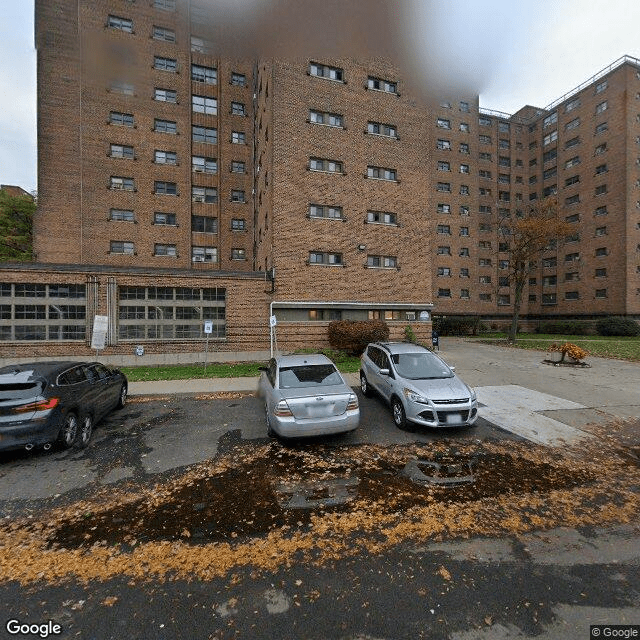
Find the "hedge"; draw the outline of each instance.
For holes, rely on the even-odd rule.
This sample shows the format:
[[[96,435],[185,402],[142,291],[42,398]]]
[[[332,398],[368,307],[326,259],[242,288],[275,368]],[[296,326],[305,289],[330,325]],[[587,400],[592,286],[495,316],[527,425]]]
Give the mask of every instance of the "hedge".
[[[328,337],[330,345],[333,349],[345,351],[352,355],[361,355],[369,342],[386,341],[389,339],[389,327],[383,320],[365,320],[361,321],[347,320],[331,321],[328,326]]]
[[[596,324],[596,329],[599,335],[606,336],[640,336],[640,325],[635,321],[630,318],[618,317],[609,317],[599,320]]]

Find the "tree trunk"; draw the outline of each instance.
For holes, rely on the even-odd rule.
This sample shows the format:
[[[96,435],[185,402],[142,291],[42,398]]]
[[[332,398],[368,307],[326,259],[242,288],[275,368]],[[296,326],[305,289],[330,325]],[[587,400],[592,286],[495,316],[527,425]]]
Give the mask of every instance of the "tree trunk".
[[[515,344],[517,337],[519,315],[521,303],[522,292],[524,288],[524,282],[516,282],[514,294],[514,303],[512,321],[508,338],[509,342]]]

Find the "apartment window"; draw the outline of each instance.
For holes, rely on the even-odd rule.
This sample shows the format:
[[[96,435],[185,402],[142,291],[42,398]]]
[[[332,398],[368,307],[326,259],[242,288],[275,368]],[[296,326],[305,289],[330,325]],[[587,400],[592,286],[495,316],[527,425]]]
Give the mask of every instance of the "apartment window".
[[[368,223],[382,224],[389,225],[397,225],[397,215],[396,213],[377,211],[368,211],[366,221]]]
[[[451,235],[451,232],[450,225],[446,225],[440,224],[441,225],[437,225],[437,233],[440,234]]]
[[[231,224],[231,230],[234,231],[245,231],[246,229],[246,220],[242,219],[232,219]]]
[[[596,146],[594,151],[594,155],[599,155],[604,154],[607,149],[607,144],[606,142]]]
[[[571,234],[566,236],[565,241],[566,243],[579,242],[580,240],[580,236],[579,232],[575,232],[577,233]]]
[[[217,129],[213,128],[207,128],[199,126],[192,126],[192,142],[198,142],[212,144],[217,144]]]
[[[460,294],[460,298],[463,299],[470,299],[470,293],[469,289],[461,289]]]
[[[203,38],[191,35],[190,40],[190,46],[191,52],[206,54],[210,52],[211,47],[211,43]]]
[[[579,292],[577,291],[566,291],[564,295],[564,299],[567,300],[578,300],[579,298]]]
[[[479,213],[484,214],[490,214],[492,211],[492,207],[489,205],[480,205],[479,208]]]
[[[153,26],[153,39],[172,43],[176,41],[176,36],[174,31],[170,29],[157,26]]]
[[[604,185],[600,185],[595,188],[595,194],[596,196],[606,194],[607,192],[607,186],[606,184]]]
[[[505,122],[498,122],[498,131],[501,133],[509,133],[510,129],[510,127],[509,123]]]
[[[499,156],[498,162],[499,166],[508,167],[512,166],[511,165],[510,157],[506,156]]]
[[[542,284],[544,287],[555,286],[557,285],[557,277],[556,275],[552,275],[550,276],[544,276],[542,279]]]
[[[397,84],[393,82],[369,76],[367,83],[367,88],[370,90],[381,91],[394,94],[397,94]]]
[[[110,241],[110,253],[115,254],[121,254],[134,255],[134,243],[126,241]]]
[[[155,150],[154,155],[154,162],[158,164],[177,165],[177,152],[159,150]]]
[[[451,209],[449,204],[439,203],[437,206],[437,212],[439,213],[443,213],[447,214],[451,213]]]
[[[154,193],[161,195],[177,195],[177,184],[173,182],[159,181],[154,181]]]
[[[482,196],[489,196],[489,198],[492,194],[492,192],[490,188],[481,187],[479,190],[479,195]]]
[[[536,149],[538,145],[537,141],[533,141],[529,143],[528,148],[531,151]]]
[[[135,184],[133,178],[123,177],[111,176],[110,181],[110,189],[114,190],[135,191]]]
[[[579,106],[580,106],[580,100],[581,99],[577,98],[566,103],[565,108],[565,112],[567,113],[573,110]]]
[[[245,195],[245,191],[243,190],[232,190],[231,193],[231,202],[238,203],[242,203],[246,202]]]
[[[339,68],[316,63],[311,63],[309,66],[309,75],[324,78],[335,81],[343,82],[343,70]]]
[[[154,131],[159,132],[171,134],[177,134],[177,124],[175,121],[171,121],[156,119],[154,119]]]
[[[459,106],[460,111],[467,113],[468,113],[470,109],[469,107],[469,103],[464,101],[460,101]]]
[[[607,215],[608,211],[607,212],[607,207],[608,206],[604,205],[603,206],[597,207],[594,212],[594,215],[598,216],[603,215]]]
[[[309,169],[312,171],[319,171],[333,173],[343,173],[343,163],[339,161],[317,158],[310,158],[309,163]]]
[[[314,110],[310,110],[309,115],[309,121],[312,123],[341,128],[343,127],[343,117],[342,115]]]
[[[460,164],[460,168],[459,169],[460,173],[465,174],[470,174],[470,168],[468,164]]]
[[[484,160],[491,161],[492,157],[491,153],[485,152],[480,152],[479,154],[479,158],[480,160]]]
[[[469,195],[470,193],[469,186],[467,185],[460,185],[459,191],[460,195]]]
[[[546,127],[551,125],[557,123],[558,119],[558,113],[559,112],[555,111],[554,112],[550,114],[543,119],[543,128],[547,128]]]
[[[113,15],[108,16],[107,26],[110,28],[130,33],[133,33],[133,20]]]
[[[451,268],[447,267],[437,267],[437,276],[442,277],[451,277]]]
[[[595,252],[595,256],[598,257],[603,257],[608,255],[608,249],[605,247],[599,247],[601,248],[596,248]]]
[[[607,164],[600,164],[602,165],[598,165],[595,170],[595,174],[597,175],[605,173],[608,171]]]
[[[485,179],[489,179],[489,181],[492,177],[491,171],[487,170],[479,170],[478,174],[480,178]]]
[[[205,203],[210,204],[218,202],[218,197],[217,188],[209,187],[204,187],[192,186],[192,202]]]
[[[510,192],[506,191],[499,191],[498,193],[498,197],[499,201],[506,202],[510,202]]]
[[[231,84],[237,86],[246,86],[246,78],[245,74],[241,74],[239,73],[233,72],[231,78]]]
[[[158,212],[154,212],[153,223],[154,225],[167,226],[176,226],[177,224],[176,214],[172,213]]]
[[[110,86],[110,90],[115,93],[120,93],[118,94],[133,96],[135,91],[134,90],[134,85],[130,83],[122,81],[113,81]]]
[[[608,82],[609,81],[605,80],[601,82],[597,84],[596,83],[595,92],[596,94],[600,93],[605,90],[608,86]]]
[[[595,297],[596,299],[600,299],[607,298],[607,290],[606,288],[604,289],[596,289],[595,292]]]
[[[470,149],[468,144],[466,143],[460,143],[459,148],[459,152],[464,154],[468,154],[470,153]]]
[[[605,268],[599,268],[595,270],[595,277],[598,278],[607,277],[607,269]]]
[[[605,121],[605,123],[598,124],[595,129],[595,133],[596,135],[604,132],[608,129],[608,125]]]
[[[497,300],[498,305],[502,306],[506,306],[510,305],[510,295],[508,294],[499,294]]]
[[[451,290],[448,288],[439,288],[438,290],[438,294],[437,294],[439,298],[451,298]]]
[[[192,95],[192,108],[193,112],[206,114],[211,115],[217,115],[217,99],[203,96],[196,95]]]
[[[172,72],[177,72],[177,61],[178,60],[159,56],[154,56],[154,68],[158,70],[162,70]]]
[[[478,124],[481,126],[492,126],[492,121],[490,118],[483,116],[479,116],[478,120]]]
[[[489,258],[479,258],[479,266],[482,267],[490,267],[492,264],[492,260]]]
[[[576,281],[580,280],[579,272],[569,272],[565,273],[565,281]]]
[[[246,250],[241,248],[232,248],[231,253],[231,260],[246,260]]]
[[[340,219],[343,219],[343,207],[315,204],[309,204],[308,214],[310,218]]]
[[[192,156],[192,172],[199,172],[211,174],[216,174],[218,170],[217,160],[213,158],[207,157],[196,156]]]
[[[396,170],[387,168],[368,166],[367,169],[367,177],[377,179],[391,181],[396,181],[397,177]]]
[[[576,184],[580,182],[580,177],[579,175],[575,175],[570,177],[565,180],[565,187],[567,187]]]
[[[246,110],[245,105],[244,103],[236,102],[232,102],[231,105],[231,113],[234,115],[245,116],[246,114]]]
[[[133,146],[122,145],[116,144],[110,144],[110,156],[114,158],[130,159],[134,159],[134,150]]]
[[[510,175],[508,174],[499,174],[498,177],[498,182],[502,184],[509,184],[510,182]]]
[[[537,279],[534,277],[530,277],[528,282],[529,286],[535,286],[537,283]]]
[[[533,175],[529,177],[529,184],[532,185],[537,183],[538,179],[539,178],[535,175]]]
[[[567,123],[565,126],[565,130],[568,131],[572,130],[576,128],[580,125],[580,118],[575,118]]]
[[[338,253],[322,252],[309,252],[308,264],[327,265],[333,265],[339,266],[343,265],[342,254]]]
[[[391,125],[374,122],[368,122],[367,131],[370,134],[380,135],[386,137],[397,138],[397,132],[396,127]]]
[[[565,144],[565,149],[567,149],[571,148],[580,144],[580,136],[569,139]]]
[[[490,284],[491,282],[491,276],[486,275],[483,275],[479,276],[479,283],[482,284]]]
[[[176,11],[176,0],[154,0],[153,6],[158,9],[168,11]]]
[[[451,143],[449,140],[443,139],[438,139],[437,142],[437,149],[440,150],[450,150],[451,148]]]
[[[449,246],[438,246],[437,250],[437,254],[440,255],[451,255],[451,250]]]
[[[459,256],[462,257],[470,257],[470,252],[468,247],[461,247],[459,251]]]
[[[499,252],[505,252],[509,251],[509,243],[507,242],[499,242],[498,247]]]
[[[545,305],[553,305],[557,304],[557,294],[555,293],[545,293],[547,294],[542,294],[542,304]]]
[[[597,104],[595,109],[595,113],[598,114],[602,113],[607,110],[608,106],[607,100],[602,102],[598,104]]]
[[[217,69],[215,68],[192,64],[191,67],[191,80],[197,82],[202,82],[206,84],[213,85],[217,84]]]
[[[119,221],[134,222],[134,211],[130,210],[110,209],[110,213],[109,218],[112,221]]]
[[[154,243],[154,256],[164,256],[177,257],[177,252],[176,245],[170,244],[166,244]]]
[[[571,223],[579,222],[580,218],[580,214],[576,213],[565,217],[566,222]]]
[[[460,123],[459,128],[460,131],[465,132],[469,132],[470,130],[469,124],[467,123]]]
[[[551,258],[545,258],[542,260],[542,264],[543,268],[549,268],[556,267],[557,265],[557,260],[556,256]]]
[[[173,90],[159,88],[155,88],[154,93],[154,100],[158,101],[162,101],[172,103],[177,103],[177,91]]]
[[[567,169],[577,165],[580,164],[580,157],[578,156],[574,156],[566,161],[564,166],[566,170]]]
[[[568,262],[578,261],[580,256],[578,252],[574,252],[576,253],[572,253],[566,254],[564,259],[565,263]]]
[[[134,127],[134,117],[132,114],[128,114],[124,113],[111,111],[110,113],[109,122],[110,124],[130,127]]]
[[[437,127],[447,129],[451,129],[451,121],[443,118],[437,118]]]
[[[389,256],[367,255],[367,267],[372,268],[397,268],[398,264],[397,261],[397,257],[393,256]]]
[[[244,132],[240,132],[234,131],[233,130],[231,138],[231,142],[234,144],[242,144],[242,145],[246,144],[246,136]]]
[[[214,217],[192,215],[191,220],[191,231],[201,233],[212,233],[214,234],[218,232],[218,219]]]
[[[460,227],[459,235],[462,236],[469,236],[469,228],[467,227]]]
[[[491,294],[487,293],[480,293],[479,296],[479,300],[482,301],[490,302],[492,298]]]
[[[479,241],[478,246],[481,249],[491,249],[491,245],[492,246],[490,241]]]
[[[437,169],[440,171],[450,171],[450,163],[445,161],[438,161],[437,164]]]
[[[192,262],[209,262],[214,263],[218,261],[218,249],[214,247],[192,246]]]
[[[498,147],[501,149],[509,149],[510,147],[510,145],[509,140],[505,139],[499,139]]]
[[[469,268],[460,268],[459,277],[464,278],[466,278],[470,277]]]
[[[568,205],[567,206],[579,203],[580,199],[579,194],[578,194],[565,198],[565,205]]]
[[[480,135],[479,138],[479,142],[482,144],[491,144],[492,142],[491,136],[485,135]]]
[[[463,216],[469,216],[470,212],[470,210],[469,206],[463,205],[461,205],[459,211],[460,215]]]
[[[241,161],[232,161],[231,166],[231,172],[244,174],[245,172],[245,162]]]
[[[548,169],[543,172],[543,180],[547,180],[557,175],[557,166],[555,166]]]
[[[555,130],[543,137],[543,145],[546,146],[556,141],[558,137],[558,133],[557,130]]]
[[[601,227],[599,227],[595,229],[595,235],[596,237],[603,236],[607,235],[607,227],[605,226]]]
[[[447,109],[451,109],[451,103],[448,101],[444,101],[440,103],[440,106]]]

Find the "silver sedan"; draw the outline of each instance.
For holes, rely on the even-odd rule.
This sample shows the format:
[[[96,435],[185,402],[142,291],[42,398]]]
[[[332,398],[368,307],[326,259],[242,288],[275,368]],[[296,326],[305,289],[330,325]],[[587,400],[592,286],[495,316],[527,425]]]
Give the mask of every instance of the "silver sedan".
[[[360,417],[358,399],[330,359],[322,354],[281,356],[270,360],[267,367],[263,368],[259,383],[259,393],[265,402],[267,429],[269,436],[295,437],[314,436],[339,433],[355,430],[358,426]]]

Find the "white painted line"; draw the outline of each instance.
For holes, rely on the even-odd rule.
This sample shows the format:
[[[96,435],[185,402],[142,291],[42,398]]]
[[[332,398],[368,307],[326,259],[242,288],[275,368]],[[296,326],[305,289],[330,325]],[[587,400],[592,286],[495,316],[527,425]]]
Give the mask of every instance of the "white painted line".
[[[590,436],[590,434],[538,413],[541,411],[567,409],[584,409],[584,405],[515,385],[476,387],[479,402],[487,406],[479,408],[479,415],[497,426],[536,443],[553,446],[561,446],[576,443]]]

